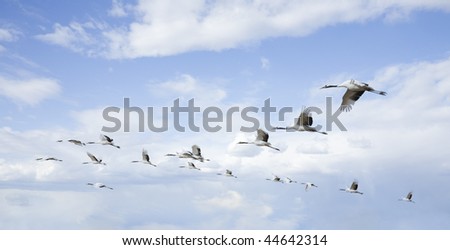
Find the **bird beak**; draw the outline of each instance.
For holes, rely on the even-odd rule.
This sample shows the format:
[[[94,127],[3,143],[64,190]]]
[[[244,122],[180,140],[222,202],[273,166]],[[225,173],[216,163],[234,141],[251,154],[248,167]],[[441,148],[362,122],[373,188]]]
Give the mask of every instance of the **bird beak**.
[[[319,89],[329,88],[328,87],[328,85],[324,85],[324,86]]]

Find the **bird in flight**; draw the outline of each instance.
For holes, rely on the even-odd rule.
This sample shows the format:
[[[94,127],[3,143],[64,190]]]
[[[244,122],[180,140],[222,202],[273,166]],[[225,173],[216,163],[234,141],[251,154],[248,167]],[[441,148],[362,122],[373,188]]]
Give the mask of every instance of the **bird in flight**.
[[[67,140],[67,141],[75,145],[79,146],[83,146],[87,145],[79,140],[74,139],[71,139]],[[59,140],[56,142],[63,142],[63,140]]]
[[[188,158],[202,162],[206,161],[210,161],[210,159],[206,159],[202,156],[201,152],[201,148],[197,145],[193,145],[192,147],[192,151],[189,151],[187,150],[180,153],[180,152],[166,154],[166,156],[172,156],[180,158]]]
[[[296,120],[294,124],[294,125],[286,127],[275,127],[275,129],[279,129],[288,131],[300,131],[300,132],[304,131],[313,132],[317,132],[323,134],[327,134],[326,132],[318,131],[315,127],[311,127],[313,123],[313,119],[310,114],[311,112],[311,108],[306,108],[301,112],[299,116]]]
[[[98,164],[105,165],[107,164],[103,162],[102,159],[97,158],[97,157],[92,154],[88,152],[87,153],[88,156],[91,160],[91,162],[84,162],[81,164]]]
[[[114,189],[110,187],[105,185],[105,184],[97,182],[98,183],[87,183],[87,185],[93,186],[93,187],[101,189],[102,188],[106,188],[112,190]]]
[[[194,163],[192,162],[188,162],[188,164],[187,162],[188,166],[178,166],[181,168],[186,168],[196,170],[200,170],[200,168],[196,167]]]
[[[45,158],[41,157],[35,159],[38,161],[56,161],[63,162],[61,161],[63,160],[59,159],[52,157]]]
[[[222,175],[224,176],[237,178],[237,176],[233,175],[233,172],[231,170],[227,169],[226,168],[225,173],[219,173],[216,175]]]
[[[106,145],[110,145],[119,149],[120,149],[120,146],[115,145],[113,141],[114,141],[111,137],[101,134],[100,137],[100,141],[96,142],[87,142],[87,144],[97,144]]]
[[[255,141],[246,142],[242,141],[237,143],[240,144],[253,144],[257,146],[263,146],[271,148],[275,150],[279,151],[281,150],[277,148],[272,146],[271,143],[268,142],[269,136],[269,134],[263,130],[262,129],[258,129],[257,132],[257,136]]]
[[[403,201],[415,203],[412,199],[413,193],[414,192],[409,192],[406,196],[399,199],[399,201]]]
[[[284,183],[284,182],[279,176],[275,175],[272,176],[275,176],[271,179],[265,179],[267,180],[275,182]]]
[[[360,194],[362,195],[363,193],[358,191],[357,188],[358,190],[358,183],[356,180],[352,182],[351,186],[344,189],[339,189],[342,191],[343,191],[351,193],[355,193]]]
[[[131,162],[134,163],[142,163],[152,165],[152,166],[156,167],[156,165],[152,163],[151,164],[150,158],[147,152],[147,150],[143,149],[142,152],[142,160],[135,160]]]
[[[342,102],[340,107],[340,111],[344,111],[347,112],[351,110],[354,104],[364,93],[366,91],[385,96],[387,93],[383,91],[376,90],[370,86],[366,83],[352,79],[350,80],[344,81],[343,83],[336,85],[326,85],[321,88],[322,89],[327,88],[340,87],[347,88],[347,90],[342,98]]]
[[[305,191],[307,191],[312,187],[317,187],[315,188],[319,187],[313,183],[308,182],[304,182],[300,184],[306,185],[305,186]]]

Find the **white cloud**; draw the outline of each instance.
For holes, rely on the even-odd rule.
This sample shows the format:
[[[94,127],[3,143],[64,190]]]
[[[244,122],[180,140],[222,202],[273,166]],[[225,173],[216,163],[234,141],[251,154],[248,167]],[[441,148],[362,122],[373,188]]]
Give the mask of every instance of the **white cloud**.
[[[58,45],[69,49],[76,52],[84,53],[88,55],[97,55],[102,49],[101,40],[100,35],[96,33],[106,29],[106,25],[92,20],[84,23],[72,22],[67,26],[62,25],[58,23],[55,23],[53,29],[54,29],[52,33],[41,34],[34,37],[37,39],[46,42],[50,44]]]
[[[216,106],[227,97],[227,93],[225,89],[217,84],[213,82],[205,82],[198,79],[188,74],[181,74],[174,79],[158,83],[153,84],[149,84],[149,90],[152,95],[188,99],[195,98],[195,104],[203,106],[210,105],[214,105]]]
[[[270,63],[269,59],[262,57],[261,58],[261,68],[265,70],[268,70],[270,67]]]
[[[238,209],[241,205],[242,207],[243,198],[238,192],[234,191],[229,191],[219,197],[210,198],[210,199],[203,201],[202,207],[203,206],[204,206],[210,209],[215,209],[219,208],[224,209],[231,209],[229,210]]]
[[[46,99],[53,97],[59,94],[61,90],[60,86],[56,80],[48,78],[41,78],[19,79],[12,79],[0,76],[0,95],[8,98],[18,103],[23,103],[29,105],[35,105],[41,102]]]
[[[75,112],[76,129],[68,129],[41,131],[17,131],[6,128],[0,129],[0,145],[7,145],[0,148],[0,185],[6,187],[0,197],[2,228],[70,229],[89,228],[125,229],[129,228],[152,229],[170,228],[185,229],[311,229],[424,229],[449,228],[448,221],[440,219],[448,214],[448,176],[450,172],[447,153],[450,143],[447,139],[450,113],[450,57],[440,61],[395,65],[382,69],[376,74],[371,84],[388,92],[388,96],[379,96],[368,93],[360,98],[351,112],[340,115],[349,132],[332,131],[327,135],[308,133],[287,133],[280,131],[271,133],[270,139],[273,144],[282,148],[281,153],[249,145],[235,145],[238,140],[254,139],[254,134],[216,133],[116,133],[111,135],[122,149],[98,145],[79,147],[68,143],[60,144],[54,141],[73,137],[84,140],[97,140],[101,123],[100,108]],[[201,145],[203,155],[213,160],[197,164],[203,171],[191,171],[177,168],[186,161],[163,156],[182,148],[188,148],[195,143]],[[320,187],[307,192],[298,184],[283,184],[266,181],[272,173],[300,181],[312,181]],[[109,165],[102,169],[81,164],[88,150],[103,157]],[[186,75],[167,88],[180,84],[171,91],[191,87],[193,91],[205,84]],[[159,165],[156,169],[141,164],[131,165],[130,161],[139,159],[142,148],[148,149],[151,157]],[[358,179],[363,196],[355,196],[337,190],[350,184],[353,179]],[[35,156],[54,154],[65,160],[62,164],[35,163]],[[411,189],[415,192],[416,205],[406,208],[396,200]],[[87,181],[101,181],[114,187],[114,191],[86,189]],[[231,169],[239,178],[229,178],[215,174],[225,169]],[[234,150],[239,146],[252,151],[252,157],[244,157]],[[77,211],[61,220],[60,216],[69,210]],[[341,97],[341,90],[329,94]]]
[[[73,22],[67,26],[55,24],[53,32],[36,36],[41,40],[77,51],[112,58],[131,58],[165,56],[200,50],[217,51],[234,48],[273,37],[288,36],[305,36],[321,28],[342,23],[360,22],[369,21],[376,18],[384,18],[389,21],[404,19],[411,11],[426,9],[450,10],[450,3],[444,0],[428,1],[332,1],[328,0],[314,1],[298,1],[282,0],[266,2],[257,0],[249,1],[187,1],[183,3],[163,0],[151,1],[141,0],[134,6],[129,6],[134,16],[130,23],[117,27],[96,26],[88,32],[83,24]],[[110,15],[119,17],[127,14],[121,1],[113,1],[113,7],[108,11]],[[94,36],[94,32],[100,33]]]
[[[108,10],[108,14],[111,16],[116,17],[124,17],[128,15],[126,9],[126,8],[124,4],[121,0],[113,0],[111,9]]]
[[[14,29],[6,28],[0,28],[0,41],[7,42],[11,42],[17,40],[19,36],[21,33],[18,31]]]

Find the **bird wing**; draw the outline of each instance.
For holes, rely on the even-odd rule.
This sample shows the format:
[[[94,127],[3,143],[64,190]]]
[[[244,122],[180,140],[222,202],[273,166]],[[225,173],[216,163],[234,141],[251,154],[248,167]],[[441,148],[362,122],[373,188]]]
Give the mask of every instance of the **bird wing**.
[[[354,181],[351,186],[350,189],[353,190],[357,190],[358,188],[358,182]]]
[[[297,125],[302,126],[311,126],[313,122],[313,118],[310,115],[310,109],[308,108],[302,111],[297,120]]]
[[[87,153],[87,154],[92,161],[97,162],[98,162],[98,159],[92,154],[88,152]]]
[[[261,129],[258,129],[257,132],[257,136],[256,140],[267,142],[269,138],[269,137],[268,133],[267,133]]]
[[[406,197],[409,201],[410,200],[412,199],[412,192],[409,192]]]
[[[101,140],[103,140],[109,142],[113,142],[113,139],[106,135],[101,135]]]
[[[192,153],[197,156],[201,156],[201,150],[199,146],[197,145],[193,145],[192,148]]]
[[[142,157],[143,161],[149,162],[148,161],[150,160],[149,156],[147,152],[148,151],[144,149],[142,152]]]
[[[347,111],[350,110],[352,105],[363,95],[364,91],[359,91],[347,90],[342,98],[341,109],[343,109]]]

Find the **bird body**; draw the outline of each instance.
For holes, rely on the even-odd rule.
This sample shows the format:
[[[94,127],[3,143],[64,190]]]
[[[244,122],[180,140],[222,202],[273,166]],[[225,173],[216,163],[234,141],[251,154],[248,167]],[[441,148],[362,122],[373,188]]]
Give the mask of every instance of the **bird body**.
[[[297,181],[290,179],[292,178],[286,177],[287,183],[297,183]]]
[[[317,132],[323,134],[327,134],[326,132],[322,132],[317,130],[315,127],[311,127],[313,123],[313,119],[310,114],[311,110],[310,108],[306,108],[301,112],[299,116],[296,120],[294,124],[294,125],[286,127],[275,127],[275,129],[280,129],[285,130],[289,132],[297,131],[301,132],[304,131],[313,132]]]
[[[315,188],[319,187],[313,183],[307,182],[305,182],[300,184],[306,185],[305,186],[305,191],[307,191],[312,187],[317,187]]]
[[[105,184],[97,182],[98,183],[87,183],[87,185],[93,186],[93,187],[101,189],[102,188],[106,188],[112,190],[114,189],[110,187],[105,185]]]
[[[233,172],[231,170],[227,169],[226,168],[225,173],[218,173],[218,175],[224,175],[224,176],[237,178],[237,176],[233,175]]]
[[[63,160],[52,157],[45,158],[39,157],[41,158],[36,158],[37,161],[56,161],[63,162],[61,161]]]
[[[201,152],[201,148],[197,145],[193,145],[192,148],[192,158],[196,160],[199,160],[200,162],[209,161],[209,159],[205,159],[202,155]]]
[[[91,160],[91,162],[84,162],[81,164],[98,164],[105,165],[107,164],[103,162],[102,159],[97,158],[97,157],[92,154],[88,152],[87,153],[88,156]]]
[[[339,109],[342,111],[349,111],[352,109],[352,105],[363,95],[365,91],[368,91],[377,94],[385,96],[387,93],[383,91],[376,90],[370,86],[366,83],[352,79],[350,80],[344,81],[344,82],[338,85],[326,85],[321,88],[325,88],[340,87],[346,88],[347,90],[343,96],[341,105]]]
[[[192,147],[192,151],[188,151],[188,150],[181,152],[182,153],[178,152],[174,153],[166,154],[166,156],[172,156],[180,158],[188,158],[202,162],[206,161],[210,161],[210,159],[206,159],[202,156],[201,152],[201,148],[197,145],[193,145]]]
[[[79,140],[74,139],[71,139],[67,140],[67,141],[75,145],[79,146],[83,146],[87,145]],[[63,140],[59,140],[56,142],[63,142]]]
[[[268,133],[261,129],[258,129],[257,132],[257,136],[255,141],[246,142],[240,141],[242,142],[238,142],[238,144],[253,144],[257,146],[263,146],[271,148],[275,150],[279,151],[281,150],[277,148],[272,146],[271,143],[268,142],[269,137]]]
[[[191,158],[193,157],[191,152],[189,151],[185,151],[183,152],[179,152],[166,154],[166,156],[174,156],[180,158]]]
[[[192,162],[188,162],[188,166],[180,166],[180,168],[186,168],[196,170],[200,170],[200,168],[196,167],[194,163]]]
[[[357,181],[353,181],[350,187],[343,189],[341,189],[339,190],[344,191],[350,193],[355,193],[360,194],[362,195],[363,193],[358,191],[357,188],[358,190],[358,183]]]
[[[265,179],[267,180],[275,182],[284,183],[284,182],[279,176],[275,175],[272,176],[275,176],[271,179]]]
[[[142,160],[138,161],[139,160],[132,161],[132,163],[142,163],[151,165],[155,167],[158,167],[155,164],[151,163],[150,158],[148,154],[147,150],[143,149],[142,152]]]
[[[115,145],[113,141],[114,141],[111,137],[101,134],[100,137],[100,141],[96,142],[87,142],[87,144],[97,144],[106,145],[110,145],[119,149],[120,149],[120,146]]]
[[[399,201],[403,201],[415,203],[412,199],[413,193],[414,192],[409,192],[406,196],[399,199]]]

